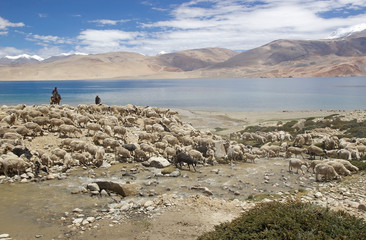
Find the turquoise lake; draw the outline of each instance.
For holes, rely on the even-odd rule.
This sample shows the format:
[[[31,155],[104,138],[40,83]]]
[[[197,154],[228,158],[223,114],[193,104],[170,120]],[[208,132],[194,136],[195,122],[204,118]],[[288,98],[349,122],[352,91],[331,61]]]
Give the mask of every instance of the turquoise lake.
[[[366,109],[366,77],[346,77],[342,78],[275,78],[267,79],[263,78],[257,79],[199,79],[167,80],[132,80],[54,81],[0,81],[0,105],[14,105],[22,103],[29,105],[34,105],[48,104],[53,89],[56,85],[62,97],[61,104],[68,104],[74,106],[81,104],[93,104],[96,95],[100,96],[102,103],[110,105],[121,105],[132,104],[142,106],[154,106],[176,108],[184,108],[200,110],[251,111],[313,110],[328,110],[332,109],[347,110]]]

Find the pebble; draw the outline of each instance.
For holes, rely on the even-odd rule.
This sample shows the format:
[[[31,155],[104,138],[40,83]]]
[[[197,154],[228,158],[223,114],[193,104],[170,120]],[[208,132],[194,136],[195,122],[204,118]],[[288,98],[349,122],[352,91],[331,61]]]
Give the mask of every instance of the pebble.
[[[324,195],[320,192],[317,192],[313,195],[317,198],[322,198],[323,196]]]
[[[74,219],[72,223],[75,225],[81,224],[82,223],[84,219],[82,218],[78,218]]]
[[[83,212],[83,210],[79,208],[76,208],[74,209],[73,210],[74,213],[79,213]]]

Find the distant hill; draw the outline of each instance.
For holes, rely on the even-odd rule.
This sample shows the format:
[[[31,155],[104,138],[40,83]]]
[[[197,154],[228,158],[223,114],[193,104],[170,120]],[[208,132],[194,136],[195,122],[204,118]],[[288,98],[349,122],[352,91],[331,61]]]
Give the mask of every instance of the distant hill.
[[[131,52],[117,52],[89,55],[56,56],[42,61],[34,60],[23,63],[1,64],[0,58],[0,80],[68,80],[91,79],[156,79],[179,78],[239,78],[280,77],[317,77],[366,76],[366,29],[340,38],[319,40],[277,40],[260,47],[239,53],[228,49],[216,48],[195,49],[159,55],[153,57]]]
[[[277,40],[265,45],[239,54],[223,62],[210,66],[207,70],[206,75],[212,75],[214,71],[218,75],[231,75],[234,77],[289,77],[345,76],[365,75],[366,71],[366,31],[356,33],[344,38],[311,41],[297,40]]]

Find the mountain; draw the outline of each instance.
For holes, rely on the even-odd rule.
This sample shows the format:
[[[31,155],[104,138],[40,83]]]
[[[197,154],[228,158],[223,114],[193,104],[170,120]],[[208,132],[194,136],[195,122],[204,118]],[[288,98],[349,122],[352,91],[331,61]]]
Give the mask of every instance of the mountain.
[[[190,78],[228,78],[291,77],[326,77],[349,76],[366,76],[366,30],[359,30],[336,38],[317,40],[276,40],[260,47],[239,53],[228,49],[216,48],[193,49],[172,53],[163,53],[153,57],[131,52],[115,52],[102,54],[58,56],[47,59],[41,62],[37,61],[25,64],[0,65],[0,80],[68,80],[91,79],[145,79]]]
[[[366,30],[356,33],[344,38],[308,41],[302,40],[277,40],[263,46],[247,51],[241,53],[223,62],[210,66],[205,73],[207,75],[213,75],[239,77],[289,77],[334,76],[341,76],[366,75]]]
[[[44,60],[42,57],[35,55],[31,56],[27,54],[21,54],[23,55],[13,56],[6,56],[2,58],[0,58],[0,65],[10,65],[25,64],[34,63],[38,63]]]

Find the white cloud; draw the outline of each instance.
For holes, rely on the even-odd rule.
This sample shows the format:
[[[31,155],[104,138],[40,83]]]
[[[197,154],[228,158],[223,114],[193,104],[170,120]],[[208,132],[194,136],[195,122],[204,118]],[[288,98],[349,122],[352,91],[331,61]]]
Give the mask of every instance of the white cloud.
[[[79,42],[80,40],[80,45],[78,46],[78,50],[84,52],[93,53],[97,53],[111,51],[120,51],[128,49],[125,45],[129,45],[131,41],[135,39],[140,36],[140,33],[134,32],[128,32],[117,30],[101,30],[87,29],[89,30],[82,31],[78,37]]]
[[[47,46],[55,44],[71,44],[74,42],[70,39],[57,36],[47,35],[29,34],[28,35],[26,38],[27,40],[37,42],[37,44],[43,46]]]
[[[93,20],[88,22],[95,23],[101,26],[110,25],[115,25],[119,23],[124,23],[130,21],[128,20],[117,20],[103,19],[99,19],[97,20]]]
[[[1,17],[0,18],[0,30],[5,30],[9,28],[10,27],[23,27],[25,26],[24,23],[20,22],[21,23],[13,23]]]
[[[26,38],[44,47],[39,55],[44,56],[48,54],[64,52],[62,49],[74,50],[89,53],[98,53],[114,51],[130,51],[142,53],[146,55],[154,55],[163,51],[170,52],[188,49],[210,47],[221,47],[236,50],[246,50],[261,46],[277,39],[323,39],[336,30],[342,28],[348,28],[354,25],[366,22],[366,14],[363,10],[366,6],[366,0],[310,0],[306,1],[300,0],[249,0],[245,1],[239,0],[193,0],[180,4],[166,5],[163,10],[148,0],[142,3],[163,15],[163,19],[169,20],[139,23],[140,29],[131,32],[123,30],[119,24],[130,20],[122,20],[100,19],[88,21],[102,27],[106,27],[110,29],[90,29],[82,30],[75,39],[66,38],[58,36],[46,35],[28,34]],[[6,35],[7,27],[24,26],[24,23],[12,23],[0,17],[0,35]],[[338,14],[332,14],[335,10]]]
[[[0,31],[0,36],[4,36],[8,34],[8,31]]]
[[[4,57],[8,55],[12,56],[15,55],[19,55],[25,52],[22,50],[17,49],[13,47],[0,47],[0,58]]]

